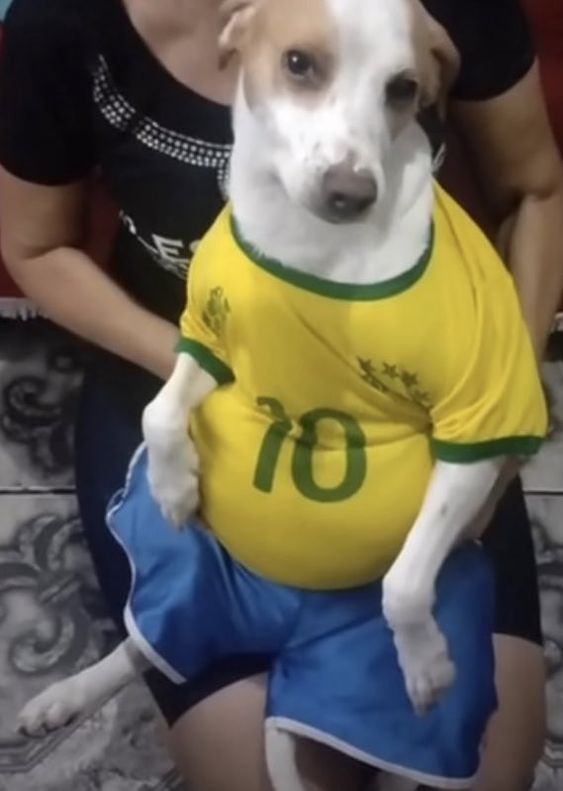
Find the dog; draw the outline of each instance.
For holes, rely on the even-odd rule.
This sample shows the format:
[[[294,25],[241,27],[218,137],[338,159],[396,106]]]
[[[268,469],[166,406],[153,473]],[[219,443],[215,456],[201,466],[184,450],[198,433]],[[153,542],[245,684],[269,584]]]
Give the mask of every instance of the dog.
[[[293,754],[296,736],[311,737],[400,777],[445,788],[469,788],[477,767],[481,736],[496,703],[493,678],[491,573],[476,543],[486,515],[518,461],[537,450],[546,431],[546,409],[535,360],[511,280],[490,244],[463,211],[434,181],[430,145],[417,120],[422,109],[441,105],[457,68],[457,52],[444,30],[412,0],[227,0],[219,43],[222,62],[239,57],[240,73],[233,110],[234,141],[229,180],[229,204],[199,246],[191,271],[175,370],[143,415],[144,444],[133,460],[125,486],[110,505],[107,522],[131,560],[134,582],[125,617],[130,637],[100,663],[48,689],[24,708],[19,723],[27,734],[61,726],[96,707],[151,663],[177,683],[200,671],[209,658],[247,650],[279,657],[270,682],[265,752],[276,791],[302,789]]]

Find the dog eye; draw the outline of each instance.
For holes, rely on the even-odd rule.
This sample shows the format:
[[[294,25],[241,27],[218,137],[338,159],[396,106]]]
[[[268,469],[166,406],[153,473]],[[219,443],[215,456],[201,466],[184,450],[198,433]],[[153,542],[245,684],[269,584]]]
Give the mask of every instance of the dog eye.
[[[301,80],[305,80],[316,77],[317,72],[316,64],[313,56],[302,50],[292,49],[283,54],[283,64],[286,70],[295,78]]]
[[[386,90],[386,100],[388,104],[398,105],[409,104],[415,99],[418,92],[418,83],[410,76],[401,75],[392,79],[387,83]]]

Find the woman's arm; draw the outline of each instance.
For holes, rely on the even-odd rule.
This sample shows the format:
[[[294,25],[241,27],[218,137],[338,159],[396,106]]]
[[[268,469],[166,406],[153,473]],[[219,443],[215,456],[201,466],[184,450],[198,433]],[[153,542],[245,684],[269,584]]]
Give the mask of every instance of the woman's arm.
[[[563,171],[558,151],[551,132],[541,91],[536,65],[517,84],[499,97],[483,101],[453,101],[452,117],[473,155],[483,194],[493,212],[498,231],[498,243],[515,279],[523,310],[538,357],[542,356],[563,289]]]
[[[86,204],[84,183],[53,187],[42,186],[19,180],[0,167],[0,223],[2,230],[0,246],[8,270],[18,284],[46,315],[75,334],[124,358],[163,378],[168,378],[173,369],[175,359],[174,348],[178,333],[176,327],[139,306],[122,290],[79,248],[82,242]]]

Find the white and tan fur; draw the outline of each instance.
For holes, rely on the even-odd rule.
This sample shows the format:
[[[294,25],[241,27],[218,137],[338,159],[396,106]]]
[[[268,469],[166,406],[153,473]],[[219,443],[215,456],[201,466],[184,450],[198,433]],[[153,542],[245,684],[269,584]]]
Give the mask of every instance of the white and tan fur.
[[[414,119],[422,103],[439,101],[456,66],[456,52],[444,31],[412,0],[229,0],[225,5],[225,21],[219,44],[224,60],[237,53],[242,66],[234,105],[235,142],[231,165],[230,198],[244,237],[269,257],[328,280],[359,284],[383,281],[401,274],[423,253],[432,211],[431,155],[428,142]],[[401,551],[383,581],[385,615],[393,631],[398,657],[414,707],[423,712],[451,685],[455,671],[447,647],[432,615],[436,577],[448,553],[473,527],[499,486],[504,459],[460,465],[437,462],[420,512]],[[149,456],[149,476],[153,494],[170,520],[179,525],[198,509],[197,453],[185,434],[189,415],[217,384],[188,354],[179,354],[173,374],[144,413],[143,428]],[[20,723],[27,732],[63,724],[71,717],[89,710],[129,681],[142,663],[131,641],[127,641],[98,665],[48,690],[25,707]],[[276,789],[293,791],[301,786],[291,763],[292,739],[270,733],[267,740],[269,764]],[[312,63],[304,74],[294,75],[288,65],[287,52],[305,53]]]

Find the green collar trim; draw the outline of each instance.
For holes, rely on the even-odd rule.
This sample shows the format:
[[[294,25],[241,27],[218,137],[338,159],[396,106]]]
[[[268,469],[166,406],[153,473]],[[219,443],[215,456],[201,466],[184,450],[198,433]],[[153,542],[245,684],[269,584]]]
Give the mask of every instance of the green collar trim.
[[[238,247],[249,257],[251,261],[272,275],[297,287],[326,297],[351,301],[368,301],[389,298],[407,290],[417,282],[424,274],[430,261],[434,247],[434,223],[430,226],[428,242],[424,252],[414,266],[400,275],[385,281],[369,284],[342,283],[331,281],[298,271],[264,255],[243,237],[237,222],[231,213],[230,218],[231,232]]]

